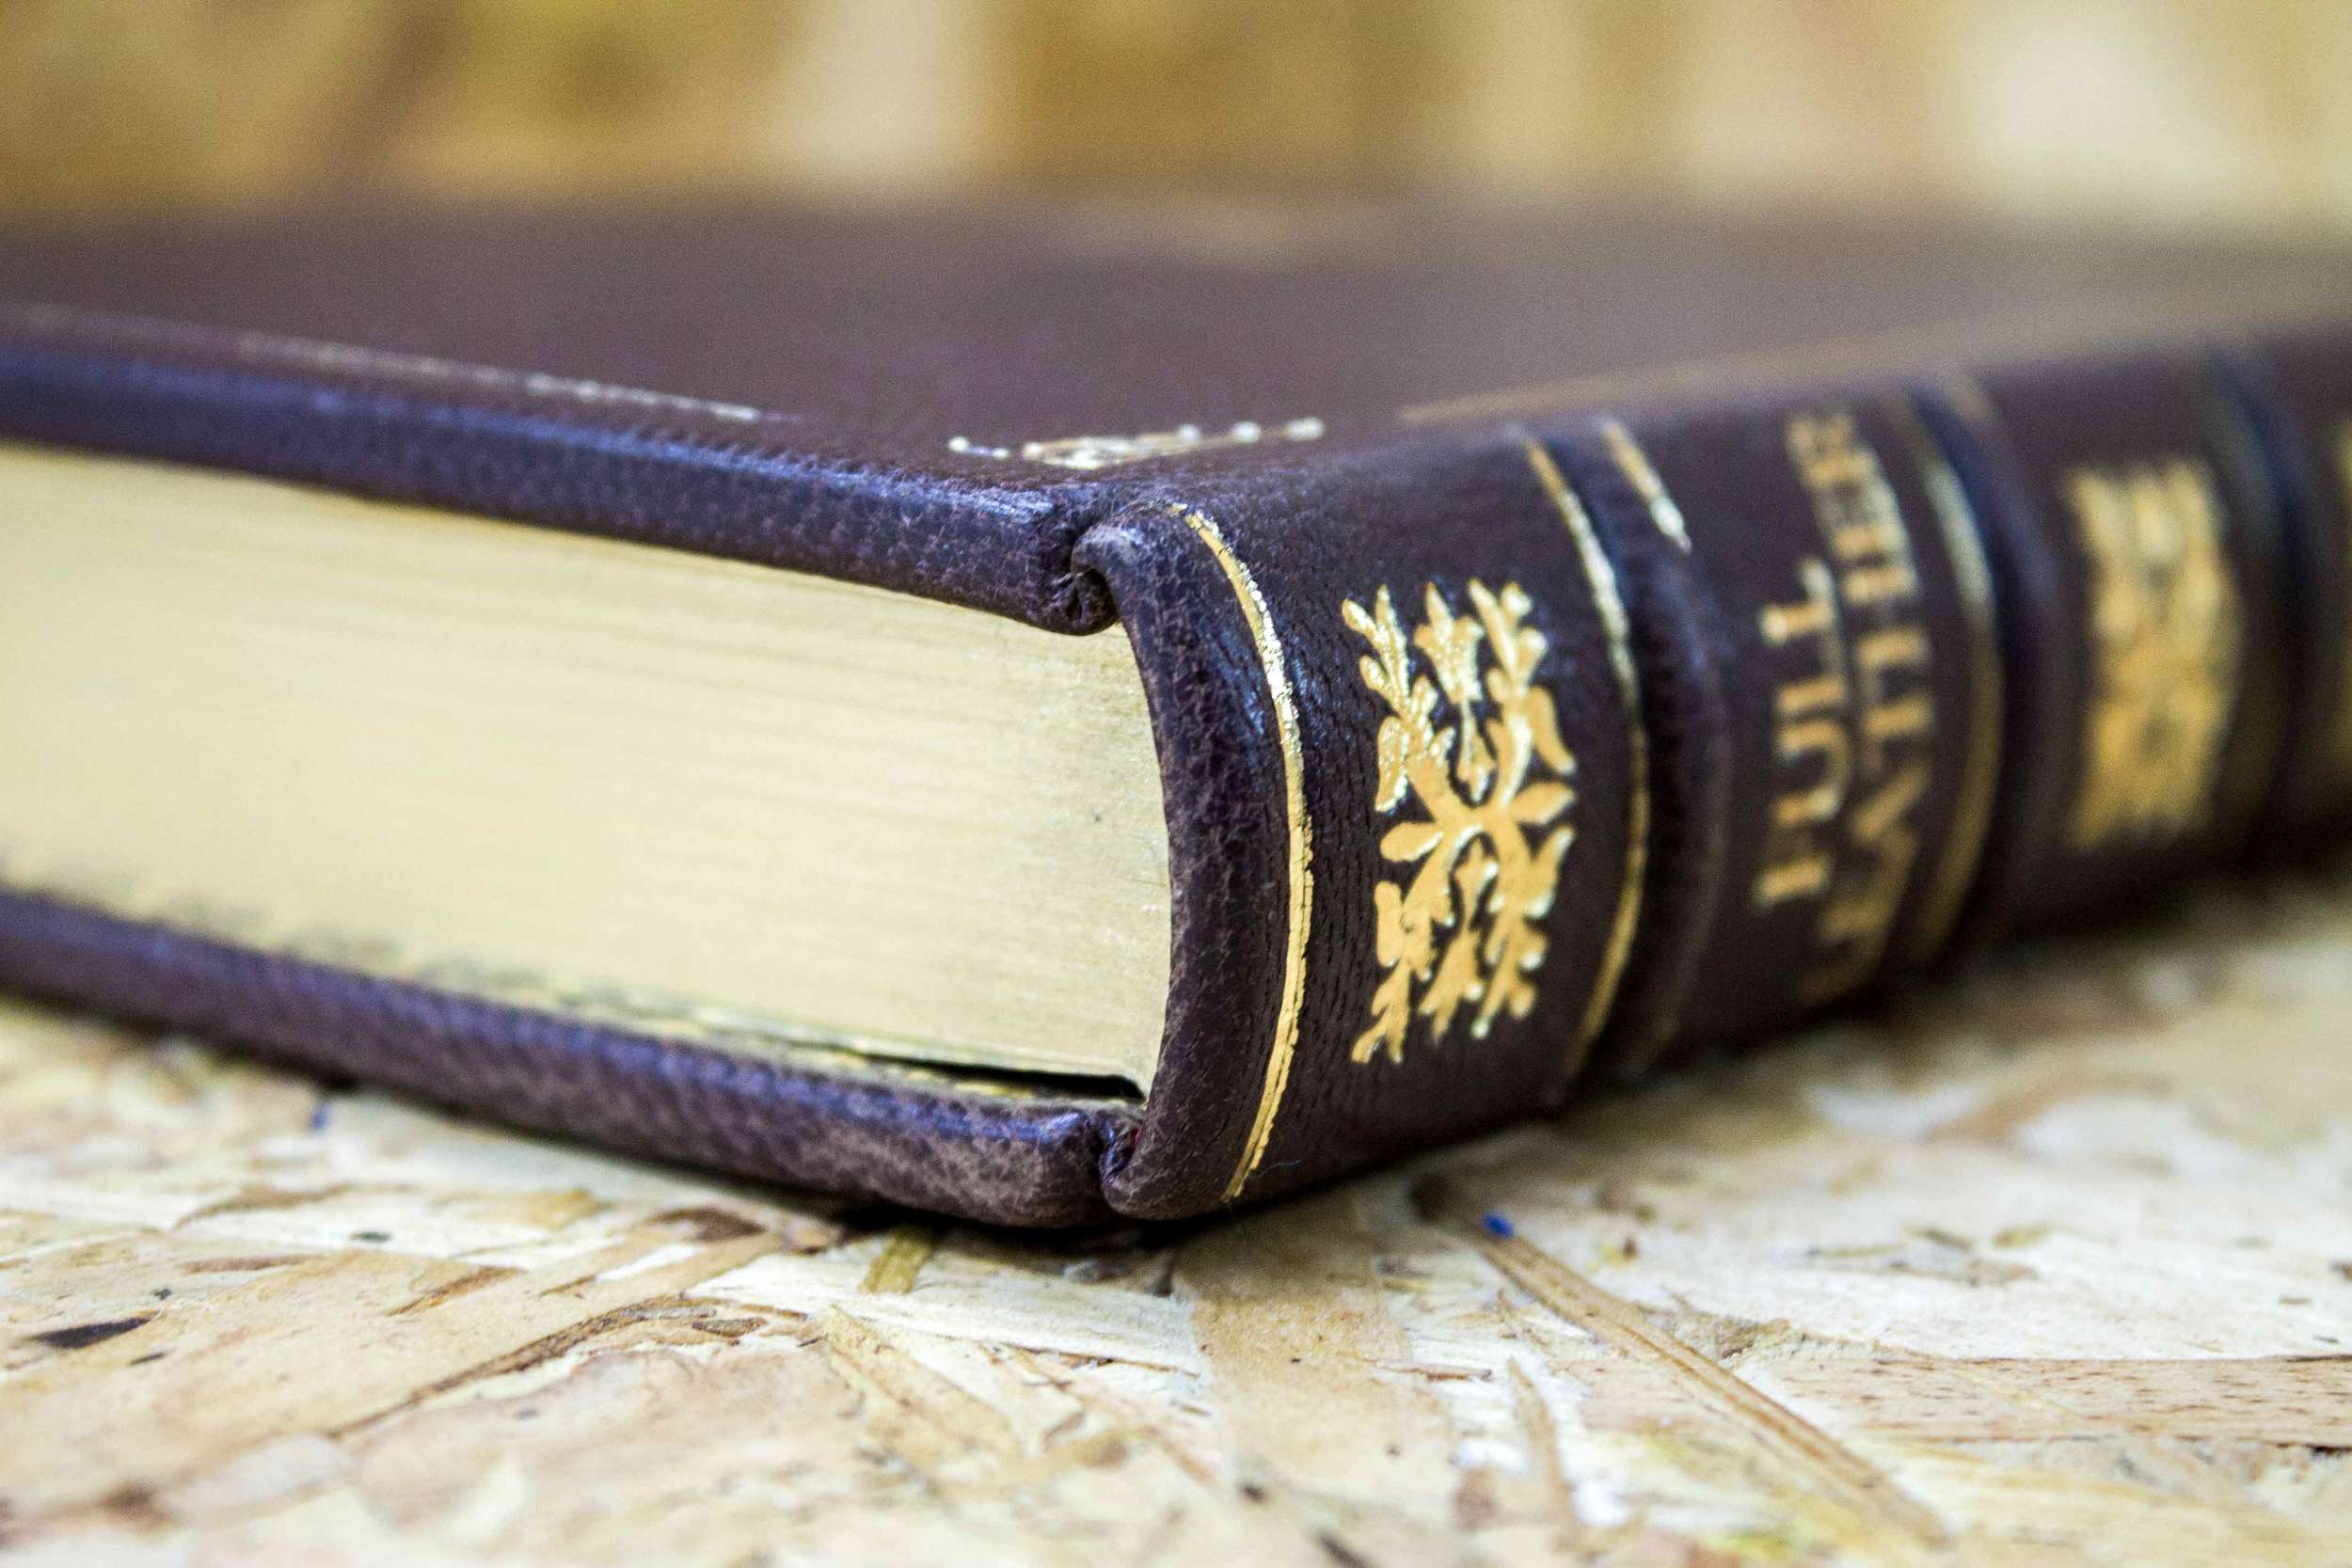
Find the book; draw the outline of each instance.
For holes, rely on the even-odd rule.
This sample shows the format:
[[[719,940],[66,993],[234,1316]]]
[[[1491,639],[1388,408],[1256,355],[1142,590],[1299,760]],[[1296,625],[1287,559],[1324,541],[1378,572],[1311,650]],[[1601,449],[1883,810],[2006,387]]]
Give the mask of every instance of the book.
[[[2337,247],[1888,220],[1417,209],[505,211],[373,206],[0,232],[0,984],[615,1148],[1005,1224],[1057,1226],[1205,1213],[1467,1135],[1879,993],[2003,932],[2144,900],[2199,870],[2328,830],[2352,807],[2352,254]]]

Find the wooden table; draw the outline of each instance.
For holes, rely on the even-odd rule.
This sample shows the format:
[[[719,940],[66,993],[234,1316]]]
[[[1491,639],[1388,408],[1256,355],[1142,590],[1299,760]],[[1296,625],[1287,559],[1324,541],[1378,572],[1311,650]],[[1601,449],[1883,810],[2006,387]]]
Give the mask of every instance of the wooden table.
[[[2206,890],[2155,927],[2013,954],[1899,1010],[1230,1223],[1055,1242],[721,1182],[457,1122],[403,1101],[21,1005],[0,1004],[0,1535],[38,1559],[626,1563],[1551,1562],[2352,1563],[2352,867]]]

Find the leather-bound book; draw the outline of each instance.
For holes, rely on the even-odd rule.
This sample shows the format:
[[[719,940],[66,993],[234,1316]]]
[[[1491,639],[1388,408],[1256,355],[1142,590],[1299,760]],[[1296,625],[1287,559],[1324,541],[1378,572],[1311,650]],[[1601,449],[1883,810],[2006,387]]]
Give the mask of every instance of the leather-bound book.
[[[1009,1224],[1062,1225],[1214,1212],[1557,1107],[1605,1084],[1869,996],[2003,930],[2157,897],[2189,873],[2328,829],[2352,806],[2352,252],[1926,222],[1350,209],[498,212],[365,208],[0,233],[0,984],[609,1146]]]

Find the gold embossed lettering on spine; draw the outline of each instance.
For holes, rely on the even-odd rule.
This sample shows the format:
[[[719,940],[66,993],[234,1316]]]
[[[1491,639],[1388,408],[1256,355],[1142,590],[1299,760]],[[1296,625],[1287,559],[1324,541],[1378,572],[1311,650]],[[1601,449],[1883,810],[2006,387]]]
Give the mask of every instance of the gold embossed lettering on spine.
[[[2069,839],[2077,850],[2173,840],[2205,821],[2220,770],[2222,744],[2234,712],[2244,649],[2240,598],[2223,546],[2224,514],[2211,469],[2198,458],[2172,456],[2144,462],[2075,467],[2060,481],[2086,564],[2091,675],[2081,736],[2081,771],[2069,825]]]
[[[1381,855],[1404,870],[1376,887],[1376,956],[1383,974],[1370,1003],[1371,1022],[1353,1046],[1359,1063],[1379,1053],[1400,1062],[1413,1017],[1426,1019],[1432,1040],[1443,1040],[1460,1021],[1480,1039],[1501,1016],[1525,1017],[1536,1000],[1534,977],[1548,951],[1540,922],[1552,907],[1562,862],[1576,835],[1563,818],[1573,805],[1575,760],[1560,736],[1551,697],[1534,679],[1549,646],[1545,636],[1525,625],[1532,602],[1516,582],[1494,591],[1475,579],[1469,584],[1470,614],[1459,613],[1434,583],[1423,588],[1422,623],[1408,633],[1388,587],[1380,587],[1370,609],[1346,600],[1342,614],[1371,649],[1359,664],[1362,679],[1389,709],[1378,729],[1375,811],[1395,814],[1410,795],[1413,809],[1382,837]]]
[[[1822,548],[1797,561],[1798,595],[1759,610],[1760,634],[1790,661],[1774,692],[1774,738],[1779,791],[1770,804],[1764,863],[1750,892],[1759,910],[1804,902],[1815,906],[1813,941],[1820,961],[1799,979],[1799,993],[1807,1001],[1826,1000],[1851,989],[1877,968],[1911,884],[1922,847],[1916,816],[1935,775],[1935,715],[1930,682],[1934,654],[1920,613],[1919,581],[1905,521],[1879,461],[1844,410],[1795,415],[1783,427],[1787,451],[1811,501]]]

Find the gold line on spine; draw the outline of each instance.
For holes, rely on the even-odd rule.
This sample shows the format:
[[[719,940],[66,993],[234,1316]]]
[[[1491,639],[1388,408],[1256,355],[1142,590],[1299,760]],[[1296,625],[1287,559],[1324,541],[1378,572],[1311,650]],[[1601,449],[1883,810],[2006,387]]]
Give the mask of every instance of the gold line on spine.
[[[1985,554],[1979,520],[1956,472],[1908,398],[1895,404],[1893,414],[1911,450],[1953,570],[1965,627],[1970,691],[1965,759],[1943,854],[1908,946],[1914,958],[1929,958],[1947,941],[1976,875],[1988,834],[2000,772],[2006,702],[1994,585]],[[1981,393],[1970,383],[1954,400],[1981,419],[1991,415]]]
[[[1213,520],[1200,511],[1176,512],[1212,555],[1231,584],[1256,649],[1271,697],[1283,771],[1290,873],[1283,980],[1274,1037],[1264,1071],[1261,1097],[1243,1156],[1223,1195],[1228,1203],[1238,1198],[1264,1156],[1286,1089],[1296,1048],[1305,987],[1306,953],[1312,902],[1311,835],[1305,803],[1301,735],[1285,657],[1264,597],[1247,567],[1234,553]]]
[[[1646,455],[1622,422],[1613,417],[1602,417],[1597,424],[1613,460],[1640,496],[1655,526],[1687,555],[1692,547],[1683,516]]]
[[[2330,751],[2333,764],[2339,774],[2352,774],[2352,642],[2347,642],[2339,656],[2342,660],[2337,712],[2331,727]],[[2340,493],[2348,512],[2352,512],[2352,420],[2346,420],[2335,428],[2332,452]]]
[[[1649,741],[1630,638],[1630,625],[1613,567],[1601,547],[1591,518],[1546,448],[1529,434],[1518,434],[1530,465],[1562,517],[1577,547],[1606,637],[1611,668],[1626,716],[1629,762],[1628,840],[1624,877],[1600,970],[1583,1016],[1579,1043],[1580,1054],[1591,1046],[1608,1019],[1631,950],[1646,873],[1651,817]]]

